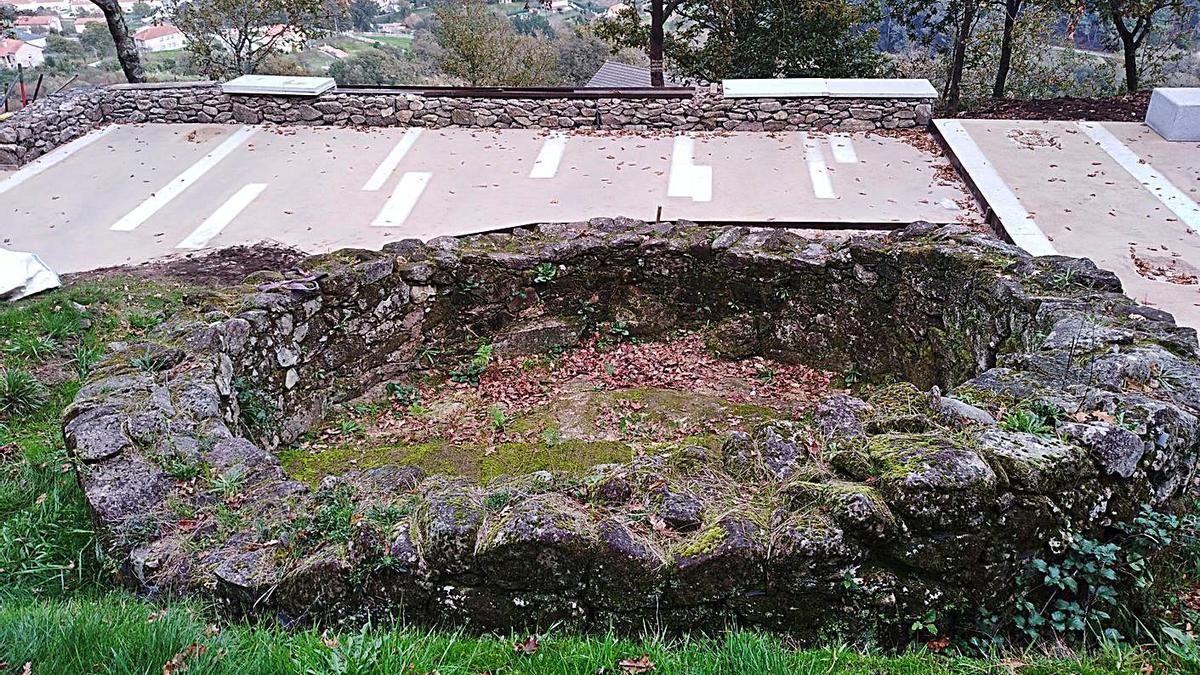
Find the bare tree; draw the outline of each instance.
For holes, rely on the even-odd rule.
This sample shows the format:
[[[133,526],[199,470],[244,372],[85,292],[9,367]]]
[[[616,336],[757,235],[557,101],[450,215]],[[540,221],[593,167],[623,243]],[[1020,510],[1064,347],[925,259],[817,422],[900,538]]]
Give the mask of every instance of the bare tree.
[[[953,116],[960,107],[962,83],[968,49],[983,9],[982,0],[948,0],[934,4],[926,0],[889,0],[896,16],[903,19],[908,26],[922,25],[926,32],[914,36],[919,40],[943,50],[949,50],[949,71],[942,97],[948,115]]]
[[[169,14],[170,21],[184,33],[188,51],[194,55],[199,66],[210,77],[219,78],[253,73],[272,54],[295,47],[298,43],[324,35],[330,14],[329,5],[321,0],[192,0],[176,4]]]
[[[651,0],[651,19],[648,55],[650,60],[650,82],[652,87],[662,87],[665,83],[663,61],[664,57],[665,23],[679,6],[681,0]]]
[[[1191,10],[1185,0],[1089,0],[1093,9],[1099,14],[1107,18],[1114,29],[1123,53],[1126,89],[1130,93],[1135,93],[1140,87],[1139,53],[1149,38],[1163,27],[1159,24],[1170,23],[1184,24]]]
[[[1000,0],[1000,6],[1004,13],[1004,17],[998,66],[992,94],[993,98],[1004,98],[1008,75],[1011,68],[1013,49],[1013,40],[1017,19],[1025,3],[1024,0]]]
[[[104,16],[115,47],[117,56],[128,83],[139,83],[145,81],[145,73],[136,44],[126,24],[125,17],[118,0],[91,0],[101,11]]]

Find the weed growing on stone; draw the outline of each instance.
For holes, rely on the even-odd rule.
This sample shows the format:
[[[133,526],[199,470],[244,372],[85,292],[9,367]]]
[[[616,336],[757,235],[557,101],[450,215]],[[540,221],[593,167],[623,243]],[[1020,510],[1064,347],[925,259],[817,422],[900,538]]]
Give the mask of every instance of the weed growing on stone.
[[[1092,641],[1124,641],[1132,638],[1153,637],[1153,632],[1136,617],[1169,615],[1192,610],[1180,607],[1180,596],[1200,548],[1197,534],[1200,523],[1194,510],[1184,517],[1158,512],[1144,505],[1132,521],[1115,526],[1120,535],[1109,542],[1101,542],[1080,534],[1071,534],[1063,555],[1031,560],[1019,581],[1021,587],[1012,626],[1031,640],[1056,640],[1076,644]],[[990,617],[993,629],[1001,623],[994,617]]]
[[[550,282],[557,276],[558,268],[552,263],[544,262],[537,265],[534,271],[533,282],[537,284],[545,284]]]
[[[276,424],[277,411],[274,407],[250,380],[240,376],[232,381],[239,407],[239,422],[244,430],[252,437],[262,437],[268,435],[274,428]]]

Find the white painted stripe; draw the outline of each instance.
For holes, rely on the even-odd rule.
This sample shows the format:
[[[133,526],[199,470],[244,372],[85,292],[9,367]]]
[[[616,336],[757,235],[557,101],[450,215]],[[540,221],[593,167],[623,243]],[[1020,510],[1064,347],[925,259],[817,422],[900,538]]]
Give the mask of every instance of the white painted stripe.
[[[1146,162],[1142,161],[1138,155],[1099,123],[1079,122],[1078,126],[1124,169],[1171,211],[1194,233],[1200,232],[1200,206],[1163,175]]]
[[[37,175],[56,165],[86,147],[107,136],[119,127],[111,125],[104,128],[93,131],[34,160],[0,181],[0,195],[5,193]]]
[[[712,198],[712,168],[708,166],[698,166],[694,164],[695,141],[691,136],[679,135],[674,140],[668,182],[668,197],[687,197],[698,202],[709,202]]]
[[[420,198],[431,178],[432,174],[428,172],[405,172],[392,194],[372,223],[372,227],[394,227],[403,225]]]
[[[940,119],[934,122],[945,140],[992,210],[1004,230],[1016,245],[1034,256],[1056,255],[1057,251],[1052,244],[969,134],[961,122],[956,120]]]
[[[111,226],[110,230],[121,231],[132,231],[141,225],[158,211],[196,182],[223,159],[240,147],[257,132],[257,128],[241,127],[218,146],[195,163],[162,188],[156,192]]]
[[[218,234],[267,188],[267,184],[252,183],[245,186],[232,196],[206,219],[175,248],[184,249],[201,249],[206,247],[211,239]]]
[[[553,178],[557,172],[567,144],[567,135],[557,132],[545,140],[538,155],[535,160],[534,165],[529,175],[530,178],[541,179]]]
[[[390,177],[408,152],[413,146],[423,131],[421,128],[409,128],[402,137],[380,164],[361,189],[365,191],[379,191]]]
[[[829,137],[834,160],[838,163],[857,163],[858,159],[850,136],[845,134],[834,134]]]
[[[820,199],[835,199],[836,197],[824,157],[821,143],[802,133],[804,139],[805,157],[815,196]]]

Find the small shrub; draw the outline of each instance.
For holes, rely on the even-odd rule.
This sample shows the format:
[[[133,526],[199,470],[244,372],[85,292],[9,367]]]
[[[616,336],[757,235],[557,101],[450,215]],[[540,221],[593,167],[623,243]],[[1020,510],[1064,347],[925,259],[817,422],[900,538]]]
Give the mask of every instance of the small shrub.
[[[557,274],[557,268],[554,264],[547,262],[542,262],[535,269],[533,280],[534,284],[546,284],[553,280]]]
[[[511,421],[502,408],[498,405],[491,405],[488,410],[488,418],[490,426],[497,432],[503,432]]]
[[[1131,522],[1115,525],[1117,535],[1110,541],[1101,541],[1073,534],[1064,554],[1056,559],[1033,559],[1019,581],[1022,588],[1013,620],[1016,628],[1032,640],[1047,638],[1076,642],[1095,636],[1116,642],[1145,629],[1146,619],[1173,607],[1179,602],[1178,593],[1186,581],[1187,566],[1196,549],[1196,516],[1179,517],[1154,511],[1150,506],[1145,506]]]
[[[420,393],[418,389],[412,385],[395,383],[393,382],[386,385],[386,390],[390,398],[399,405],[407,407],[419,403],[420,397]]]
[[[473,357],[469,362],[450,372],[451,380],[458,383],[467,383],[477,387],[481,375],[485,372],[490,363],[494,347],[490,344],[486,344],[479,347],[475,352]]]
[[[31,414],[40,408],[48,400],[49,394],[45,387],[30,373],[20,369],[10,368],[4,370],[0,376],[0,415],[6,416]]]
[[[1028,433],[1042,437],[1048,437],[1053,435],[1056,424],[1063,414],[1054,406],[1034,401],[1028,401],[1020,404],[1006,414],[1002,421],[1002,426],[1005,430]]]

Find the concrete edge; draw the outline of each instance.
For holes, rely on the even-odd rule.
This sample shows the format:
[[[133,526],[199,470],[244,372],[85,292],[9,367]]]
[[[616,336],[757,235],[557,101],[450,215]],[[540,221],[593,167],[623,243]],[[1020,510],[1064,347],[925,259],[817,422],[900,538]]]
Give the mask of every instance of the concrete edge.
[[[933,120],[931,127],[934,136],[945,150],[952,164],[964,180],[984,211],[985,219],[996,231],[998,235],[1034,256],[1057,255],[1056,249],[988,159],[959,120],[949,119]]]

